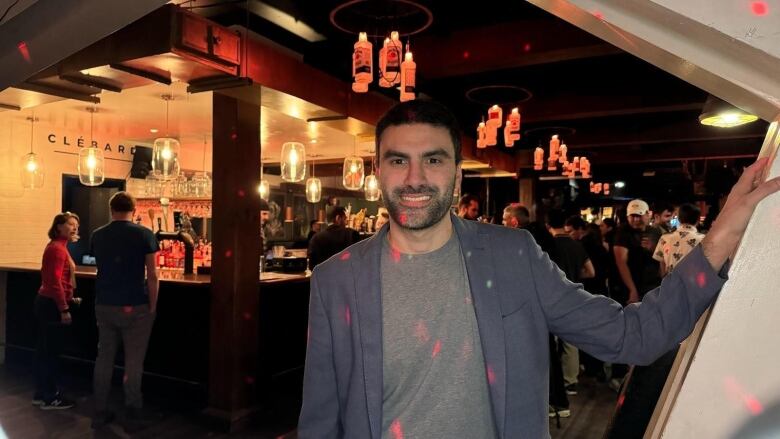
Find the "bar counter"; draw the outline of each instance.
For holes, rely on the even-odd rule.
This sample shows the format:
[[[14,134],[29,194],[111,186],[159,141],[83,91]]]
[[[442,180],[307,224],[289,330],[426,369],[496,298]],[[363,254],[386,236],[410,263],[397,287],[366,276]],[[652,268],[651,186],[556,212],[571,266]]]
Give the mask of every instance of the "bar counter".
[[[201,397],[204,404],[208,394],[210,330],[211,276],[160,270],[160,287],[156,318],[145,361],[144,391],[170,391],[171,387],[184,390],[187,398]],[[306,345],[309,289],[309,277],[302,273],[263,272],[258,282],[258,350],[257,373],[254,379],[259,402],[267,401],[276,392],[300,392]],[[0,361],[31,362],[37,335],[33,306],[40,283],[40,264],[28,263],[0,264]],[[73,323],[68,329],[62,358],[86,371],[91,371],[96,355],[98,335],[94,312],[96,267],[77,266],[75,296],[83,298],[80,306],[72,306]],[[117,365],[122,366],[122,353],[117,356]],[[115,371],[115,383],[121,378],[121,373]]]

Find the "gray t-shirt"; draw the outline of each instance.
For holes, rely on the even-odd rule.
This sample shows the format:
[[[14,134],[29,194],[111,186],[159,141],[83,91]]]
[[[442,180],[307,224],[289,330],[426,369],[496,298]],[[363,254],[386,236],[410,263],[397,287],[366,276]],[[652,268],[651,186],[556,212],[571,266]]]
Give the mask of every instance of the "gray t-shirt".
[[[388,241],[384,241],[381,263],[381,282],[383,317],[383,378],[382,437],[390,439],[483,438],[496,437],[485,367],[475,313],[463,259],[455,232],[444,246],[429,253],[412,255],[393,251]]]

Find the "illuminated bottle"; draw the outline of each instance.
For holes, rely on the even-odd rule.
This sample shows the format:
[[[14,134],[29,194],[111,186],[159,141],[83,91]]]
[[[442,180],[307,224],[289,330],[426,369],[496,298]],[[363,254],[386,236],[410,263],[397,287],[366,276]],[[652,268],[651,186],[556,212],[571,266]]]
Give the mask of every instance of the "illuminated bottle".
[[[416,96],[415,91],[416,83],[415,85],[416,64],[413,60],[413,56],[411,51],[407,51],[405,54],[405,59],[401,66],[401,77],[400,102],[414,100]]]
[[[353,61],[353,77],[354,81],[352,85],[353,92],[366,92],[368,89],[368,84],[373,81],[373,68],[372,45],[367,39],[367,34],[364,32],[360,32],[358,41],[354,44]]]

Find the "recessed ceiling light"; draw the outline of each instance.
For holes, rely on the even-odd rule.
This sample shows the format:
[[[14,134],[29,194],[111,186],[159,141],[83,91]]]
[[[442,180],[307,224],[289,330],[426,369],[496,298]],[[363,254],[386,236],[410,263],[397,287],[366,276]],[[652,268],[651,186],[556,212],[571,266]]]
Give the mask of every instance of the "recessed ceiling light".
[[[155,128],[151,128],[150,131],[152,133],[157,133],[158,131],[159,130]]]
[[[315,144],[317,143],[317,139],[312,139],[311,138],[310,143]]]
[[[621,181],[617,181],[614,183],[614,187],[617,188],[621,188],[625,187],[625,182]]]

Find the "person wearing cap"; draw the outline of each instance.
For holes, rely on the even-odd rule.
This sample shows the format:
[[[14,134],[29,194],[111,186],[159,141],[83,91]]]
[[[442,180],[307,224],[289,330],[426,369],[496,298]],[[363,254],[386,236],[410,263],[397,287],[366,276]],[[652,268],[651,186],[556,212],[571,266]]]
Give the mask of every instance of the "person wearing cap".
[[[639,198],[630,202],[627,207],[627,223],[620,226],[616,235],[614,249],[615,260],[618,272],[618,279],[620,283],[615,290],[617,294],[612,298],[624,305],[640,301],[642,295],[656,286],[657,270],[657,263],[652,258],[652,251],[649,247],[649,239],[644,235],[648,226],[650,211],[648,204]]]

